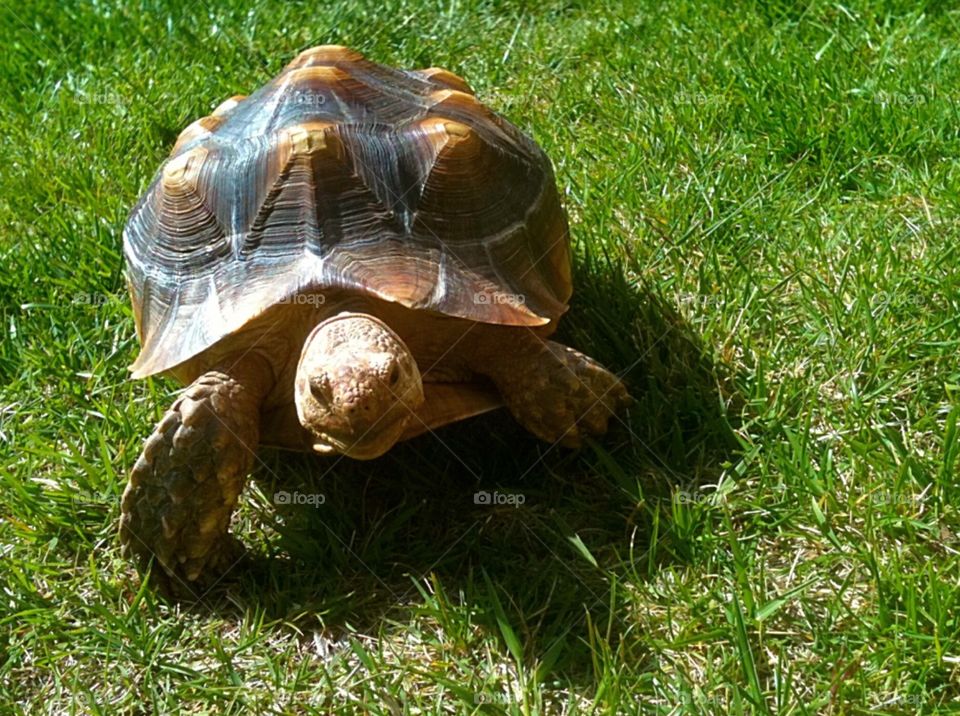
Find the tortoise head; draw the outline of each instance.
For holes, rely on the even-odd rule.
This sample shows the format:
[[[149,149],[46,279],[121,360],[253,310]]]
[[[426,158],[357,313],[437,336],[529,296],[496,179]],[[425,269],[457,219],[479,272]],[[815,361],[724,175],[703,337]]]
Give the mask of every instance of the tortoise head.
[[[342,312],[316,326],[304,343],[296,374],[295,401],[299,422],[312,434],[314,451],[325,454],[339,453],[358,459],[372,459],[380,456],[395,444],[424,400],[423,386],[418,366],[406,345],[385,323],[367,314]]]

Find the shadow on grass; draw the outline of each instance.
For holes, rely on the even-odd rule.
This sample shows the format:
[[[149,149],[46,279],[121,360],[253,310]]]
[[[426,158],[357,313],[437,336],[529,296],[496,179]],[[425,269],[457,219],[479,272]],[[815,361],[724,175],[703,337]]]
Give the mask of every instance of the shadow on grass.
[[[697,524],[673,520],[671,491],[716,478],[737,447],[727,413],[736,414],[722,376],[680,316],[649,291],[631,286],[621,279],[598,283],[597,276],[622,277],[622,271],[595,269],[582,288],[558,338],[584,350],[623,375],[637,402],[621,420],[612,422],[609,434],[576,453],[546,445],[529,436],[502,410],[403,443],[379,460],[360,462],[264,451],[264,465],[253,477],[269,504],[278,492],[322,497],[323,504],[279,504],[257,509],[251,532],[239,534],[251,546],[267,544],[266,552],[229,587],[231,608],[262,609],[267,616],[295,622],[307,633],[319,630],[334,636],[348,626],[369,633],[412,620],[411,609],[426,610],[453,640],[472,621],[498,633],[498,609],[523,643],[524,657],[569,675],[591,671],[591,643],[602,633],[612,649],[625,648],[617,593],[611,598],[612,581],[647,579],[665,563],[689,561],[695,551]],[[490,505],[475,496],[482,491],[490,495]]]

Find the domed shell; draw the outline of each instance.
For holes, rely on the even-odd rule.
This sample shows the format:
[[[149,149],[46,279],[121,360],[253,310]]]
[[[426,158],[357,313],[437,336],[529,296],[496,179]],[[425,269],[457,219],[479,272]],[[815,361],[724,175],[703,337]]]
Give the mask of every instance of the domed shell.
[[[136,378],[167,370],[195,356],[250,323],[270,307],[301,293],[348,289],[418,309],[494,324],[536,326],[556,320],[565,310],[571,291],[568,231],[549,160],[534,142],[477,100],[465,81],[442,69],[403,72],[377,64],[346,48],[328,45],[305,51],[253,96],[229,98],[212,113],[187,127],[130,217],[123,236],[128,278],[142,351],[131,370]]]

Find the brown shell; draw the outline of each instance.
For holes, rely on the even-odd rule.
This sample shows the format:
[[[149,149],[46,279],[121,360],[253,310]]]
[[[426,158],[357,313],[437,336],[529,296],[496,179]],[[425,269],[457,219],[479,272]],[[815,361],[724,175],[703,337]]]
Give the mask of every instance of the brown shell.
[[[248,98],[235,96],[182,132],[171,154],[131,214],[123,236],[128,278],[142,351],[131,369],[137,377],[164,371],[196,355],[250,323],[270,307],[297,294],[347,289],[420,309],[487,323],[523,326],[545,325],[564,313],[571,289],[567,225],[549,160],[534,142],[477,100],[464,80],[442,69],[404,72],[373,63],[345,47],[325,46],[303,52],[275,78]]]

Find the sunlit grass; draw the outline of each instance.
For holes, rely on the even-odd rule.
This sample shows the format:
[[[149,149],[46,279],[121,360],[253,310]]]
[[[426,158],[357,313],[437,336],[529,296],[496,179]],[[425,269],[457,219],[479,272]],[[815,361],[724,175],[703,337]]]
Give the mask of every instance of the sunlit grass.
[[[960,705],[960,539],[957,417],[960,412],[960,163],[960,10],[939,2],[545,2],[179,2],[105,3],[0,0],[0,331],[0,712],[39,713],[584,713],[934,713]],[[183,127],[233,94],[251,92],[306,46],[349,44],[377,61],[408,67],[444,66],[466,78],[482,98],[537,139],[554,161],[573,230],[577,291],[561,337],[625,374],[637,404],[607,437],[574,454],[537,443],[503,415],[489,415],[402,445],[381,460],[366,464],[264,452],[234,528],[259,559],[196,609],[181,611],[142,589],[114,536],[125,475],[177,386],[125,378],[138,349],[122,274],[121,231],[128,212]],[[324,505],[277,507],[272,494],[281,489],[324,493]],[[477,490],[524,495],[520,507],[475,505]]]

